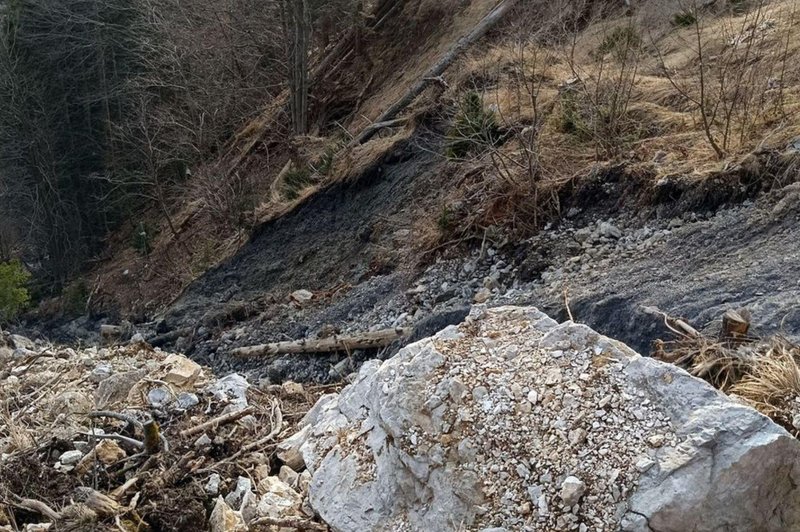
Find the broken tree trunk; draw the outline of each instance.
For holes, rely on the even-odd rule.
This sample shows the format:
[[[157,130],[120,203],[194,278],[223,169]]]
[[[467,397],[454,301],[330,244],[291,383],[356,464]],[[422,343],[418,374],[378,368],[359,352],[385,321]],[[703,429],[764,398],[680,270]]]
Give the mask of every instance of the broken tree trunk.
[[[730,310],[726,311],[722,318],[722,328],[720,334],[720,340],[735,344],[740,343],[746,339],[749,331],[751,315],[746,309],[740,309],[738,310]]]
[[[427,72],[402,97],[391,106],[369,126],[364,129],[356,138],[354,143],[362,144],[371,138],[381,128],[383,124],[390,121],[400,112],[413,102],[428,86],[433,80],[437,80],[455,60],[463,50],[481,38],[517,4],[518,0],[504,0],[488,14],[476,25],[470,33],[463,37]]]
[[[320,339],[307,339],[266,344],[237,348],[230,352],[234,357],[247,358],[270,355],[313,353],[340,351],[348,351],[356,349],[372,349],[386,346],[396,340],[411,335],[411,328],[391,328],[349,336],[336,336]]]

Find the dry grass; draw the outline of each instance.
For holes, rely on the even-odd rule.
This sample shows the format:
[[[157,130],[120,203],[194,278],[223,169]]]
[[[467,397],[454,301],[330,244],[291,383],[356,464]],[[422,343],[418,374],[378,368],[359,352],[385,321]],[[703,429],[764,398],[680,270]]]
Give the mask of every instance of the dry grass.
[[[800,346],[782,336],[775,336],[764,340],[750,339],[745,343],[737,346],[703,337],[686,338],[673,342],[657,342],[654,356],[659,359],[682,367],[695,376],[705,380],[727,394],[741,398],[762,413],[768,416],[796,436],[800,433],[793,423],[796,416],[800,415]]]
[[[800,412],[800,347],[784,338],[775,338],[763,346],[763,350],[753,360],[744,376],[730,388],[730,392],[745,399],[757,409],[797,435],[799,430],[794,427],[793,420]]]

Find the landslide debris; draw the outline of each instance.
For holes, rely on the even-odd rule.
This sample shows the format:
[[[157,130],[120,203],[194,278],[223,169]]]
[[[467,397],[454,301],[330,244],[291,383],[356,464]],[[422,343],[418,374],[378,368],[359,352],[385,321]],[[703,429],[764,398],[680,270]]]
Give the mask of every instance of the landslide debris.
[[[310,530],[324,530],[306,505],[308,475],[281,469],[273,457],[276,442],[293,431],[295,424],[325,388],[310,388],[288,382],[281,386],[260,386],[235,373],[218,379],[211,371],[181,355],[167,353],[141,342],[123,346],[80,348],[58,347],[7,334],[0,341],[0,487],[0,530],[209,530],[228,532],[245,528],[271,530],[275,522]]]

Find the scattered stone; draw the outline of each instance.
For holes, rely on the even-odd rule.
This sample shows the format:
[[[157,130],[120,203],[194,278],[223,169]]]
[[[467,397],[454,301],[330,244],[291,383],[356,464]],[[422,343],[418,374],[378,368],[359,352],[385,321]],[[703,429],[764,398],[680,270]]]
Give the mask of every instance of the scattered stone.
[[[586,489],[585,483],[576,477],[572,476],[568,476],[562,483],[559,495],[561,499],[566,506],[571,507],[578,504]]]
[[[98,364],[92,371],[89,376],[89,380],[94,383],[99,383],[104,380],[111,376],[113,372],[113,367],[109,364]]]
[[[278,478],[284,483],[293,488],[297,488],[298,484],[299,477],[298,473],[289,467],[285,465],[280,467]]]
[[[607,238],[620,239],[623,235],[622,231],[614,225],[608,222],[602,222],[599,226],[599,231],[601,235]]]
[[[132,387],[148,374],[145,370],[135,370],[112,375],[101,382],[100,383],[95,393],[95,402],[98,409],[109,409],[117,403],[126,399]]]
[[[246,494],[250,492],[252,488],[252,483],[249,478],[240,476],[237,481],[235,489],[225,497],[225,501],[232,509],[241,509],[244,499]]]
[[[302,501],[302,497],[287,484],[277,477],[267,477],[258,483],[258,491],[263,494],[258,503],[256,515],[261,516],[278,518],[299,515],[300,508]]]
[[[121,448],[118,443],[113,440],[100,440],[94,448],[94,454],[101,463],[106,465],[110,465],[120,461],[127,456],[124,449]]]
[[[643,473],[649,469],[654,465],[655,465],[655,461],[650,458],[645,456],[639,459],[636,463],[636,468],[639,472]]]
[[[171,391],[167,387],[159,386],[161,387],[154,388],[149,391],[147,395],[148,402],[150,406],[156,409],[162,409],[171,403],[173,399]]]
[[[209,436],[205,433],[204,433],[196,439],[192,445],[196,448],[201,449],[209,447],[214,443]]]
[[[61,415],[71,415],[80,414],[91,411],[95,408],[95,403],[90,397],[83,393],[75,391],[65,391],[53,399],[50,408],[50,417],[55,418]]]
[[[191,385],[201,373],[202,369],[200,365],[184,356],[176,354],[170,354],[163,363],[169,368],[163,380],[168,383],[181,387]]]
[[[473,299],[475,303],[480,304],[484,303],[490,299],[492,295],[491,290],[485,287],[478,290],[475,294]]]
[[[209,521],[209,528],[210,532],[246,532],[248,529],[241,514],[232,510],[230,506],[219,496],[211,514]]]
[[[305,305],[313,299],[314,295],[313,293],[304,289],[293,291],[289,298],[295,303],[301,306]]]
[[[80,461],[83,456],[82,452],[78,450],[71,450],[67,451],[60,455],[59,460],[60,463],[65,466],[74,466]]]
[[[291,381],[286,381],[281,385],[283,393],[288,396],[302,396],[304,393],[304,389],[302,384]]]
[[[181,410],[188,410],[199,404],[199,399],[197,395],[193,393],[187,392],[181,392],[175,400],[174,407]]]
[[[218,496],[219,492],[221,481],[220,475],[216,473],[212,473],[209,478],[208,482],[205,484],[204,489],[206,493],[212,496]]]

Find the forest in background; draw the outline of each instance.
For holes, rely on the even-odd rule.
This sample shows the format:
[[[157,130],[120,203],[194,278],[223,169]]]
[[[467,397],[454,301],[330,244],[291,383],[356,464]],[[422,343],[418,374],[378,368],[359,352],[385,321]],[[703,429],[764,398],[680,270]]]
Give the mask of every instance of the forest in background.
[[[294,95],[286,126],[302,133],[307,105],[306,69],[313,47],[326,47],[362,8],[351,1],[293,0],[9,0],[0,5],[0,261],[20,257],[42,293],[54,293],[101,249],[107,236],[125,222],[135,227],[132,245],[147,251],[152,225],[164,223],[175,232],[172,207],[191,185],[192,167],[215,156],[236,131],[277,94],[289,87]],[[155,213],[161,218],[156,222],[146,219]]]

